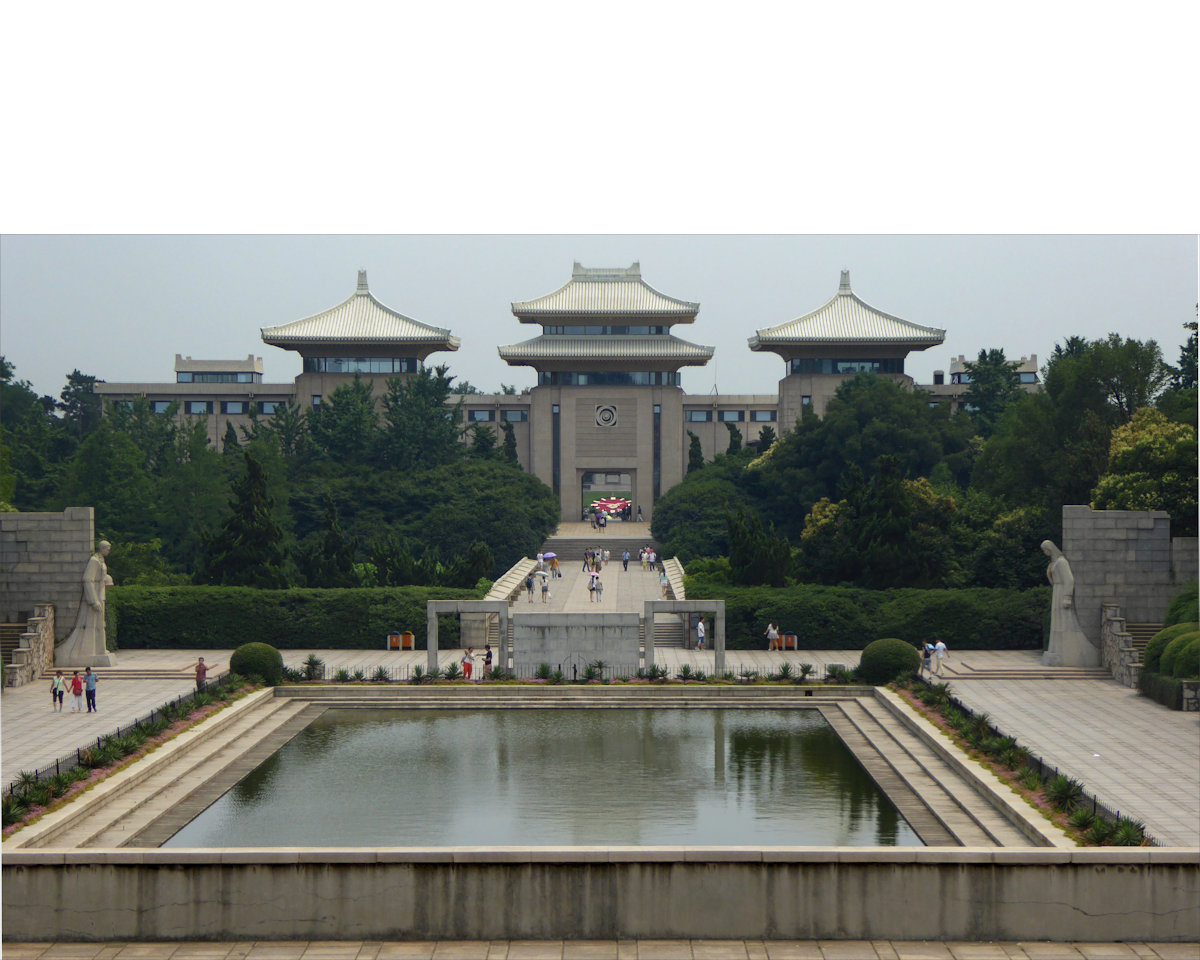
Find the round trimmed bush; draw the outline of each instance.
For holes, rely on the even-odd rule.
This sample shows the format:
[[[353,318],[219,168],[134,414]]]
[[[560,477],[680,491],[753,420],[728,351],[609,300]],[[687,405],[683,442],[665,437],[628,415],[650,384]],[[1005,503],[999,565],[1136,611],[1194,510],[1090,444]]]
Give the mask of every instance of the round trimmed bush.
[[[1161,656],[1159,668],[1159,672],[1166,676],[1173,676],[1176,659],[1185,646],[1193,637],[1200,636],[1195,630],[1178,635],[1168,643]]]
[[[260,679],[269,685],[275,685],[280,682],[283,672],[283,660],[279,651],[269,644],[258,642],[251,642],[238,647],[230,657],[230,670],[242,676]]]
[[[920,655],[915,647],[903,640],[892,638],[882,638],[868,644],[862,653],[858,670],[859,677],[865,682],[877,685],[885,684],[900,676],[916,672],[920,665]]]
[[[1177,679],[1200,679],[1200,633],[1193,636],[1183,644],[1182,648],[1176,654],[1173,671],[1173,676]]]
[[[1200,629],[1200,623],[1189,622],[1176,624],[1165,628],[1155,635],[1148,643],[1144,653],[1143,665],[1145,670],[1151,672],[1168,672],[1160,668],[1160,660],[1165,649],[1173,640],[1182,635],[1195,632]]]
[[[1200,620],[1200,584],[1194,584],[1173,598],[1169,606],[1164,622],[1164,626],[1168,626]]]

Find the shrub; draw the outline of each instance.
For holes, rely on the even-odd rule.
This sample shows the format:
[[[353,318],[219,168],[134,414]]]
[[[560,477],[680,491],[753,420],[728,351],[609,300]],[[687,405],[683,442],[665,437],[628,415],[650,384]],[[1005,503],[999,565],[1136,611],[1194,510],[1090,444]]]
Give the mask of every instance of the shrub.
[[[1081,783],[1062,774],[1056,774],[1046,786],[1046,794],[1051,803],[1059,810],[1070,810],[1078,803],[1084,791]]]
[[[1108,840],[1109,844],[1117,846],[1141,846],[1145,841],[1144,825],[1138,821],[1122,816],[1118,820],[1112,833]]]
[[[1027,767],[1021,774],[1019,778],[1020,783],[1027,789],[1032,791],[1036,791],[1042,788],[1043,784],[1042,778],[1036,769],[1032,767]]]
[[[858,676],[866,682],[876,685],[885,684],[901,676],[916,672],[920,665],[920,656],[915,647],[905,641],[893,638],[882,638],[874,641],[866,646],[862,653],[858,669]]]
[[[324,662],[314,653],[310,653],[302,667],[306,680],[312,681],[317,680],[323,680],[325,675],[324,666]]]
[[[1192,635],[1176,654],[1173,675],[1175,679],[1200,679],[1200,635]]]
[[[550,663],[539,663],[535,670],[534,677],[540,680],[549,680],[552,670]]]
[[[378,665],[374,673],[371,677],[372,681],[381,682],[389,682],[391,678],[388,669],[382,665]]]
[[[462,678],[462,673],[458,662],[450,662],[442,671],[442,676],[448,681],[455,681]]]
[[[1113,835],[1115,828],[1111,822],[1101,817],[1096,817],[1086,835],[1087,840],[1091,843],[1098,845],[1106,844]]]
[[[1139,693],[1156,702],[1174,710],[1182,710],[1182,694],[1183,686],[1182,682],[1174,678],[1143,669],[1139,674],[1138,683]]]
[[[341,683],[349,682],[351,679],[351,674],[346,668],[339,668],[336,672],[334,678],[335,681]]]
[[[1068,818],[1068,823],[1074,828],[1083,831],[1088,830],[1092,825],[1095,819],[1094,813],[1086,807],[1082,806],[1078,806],[1072,810]]]
[[[1172,599],[1163,623],[1165,627],[1183,623],[1194,623],[1200,620],[1200,585],[1195,583]]]
[[[235,649],[230,658],[230,669],[246,677],[257,678],[269,685],[277,685],[283,677],[283,661],[280,652],[270,644],[259,642],[253,642],[242,645]]]
[[[416,635],[416,647],[424,648],[426,637],[426,599],[475,599],[482,595],[470,589],[431,587],[267,590],[245,587],[187,586],[162,587],[124,586],[108,590],[109,638],[124,648],[235,649],[247,635],[258,637],[278,649],[377,649],[392,630],[407,627]],[[460,635],[458,617],[449,615],[439,619],[439,648],[458,648]]]
[[[1148,643],[1144,653],[1143,664],[1143,670],[1154,672],[1168,672],[1161,670],[1160,663],[1163,652],[1168,644],[1179,636],[1200,630],[1200,623],[1189,621],[1190,622],[1176,624],[1165,628],[1155,635]]]
[[[1194,631],[1179,634],[1168,643],[1162,653],[1158,672],[1165,676],[1175,676],[1175,661],[1189,641],[1200,634]]]

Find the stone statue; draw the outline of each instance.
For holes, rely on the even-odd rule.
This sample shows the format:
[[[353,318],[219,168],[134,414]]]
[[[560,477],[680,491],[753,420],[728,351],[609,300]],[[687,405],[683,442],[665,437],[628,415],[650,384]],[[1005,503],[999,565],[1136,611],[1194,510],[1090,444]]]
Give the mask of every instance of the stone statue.
[[[105,591],[113,582],[107,571],[105,559],[111,549],[109,541],[101,541],[95,553],[89,558],[82,577],[82,600],[74,629],[68,638],[55,648],[55,664],[67,667],[84,667],[111,666],[115,664],[115,657],[106,650],[105,619]]]
[[[1043,666],[1099,667],[1100,663],[1099,651],[1088,639],[1079,625],[1074,603],[1074,578],[1069,561],[1053,542],[1047,540],[1042,542],[1041,549],[1051,560],[1047,568],[1047,577],[1052,586],[1051,613],[1051,628],[1049,642],[1042,658]]]

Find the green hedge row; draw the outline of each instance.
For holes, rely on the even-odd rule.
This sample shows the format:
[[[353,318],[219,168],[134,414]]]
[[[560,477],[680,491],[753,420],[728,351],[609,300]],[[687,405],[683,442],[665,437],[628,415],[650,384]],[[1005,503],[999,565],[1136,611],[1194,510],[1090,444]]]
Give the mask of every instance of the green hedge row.
[[[1050,588],[1018,589],[896,589],[875,591],[861,588],[806,585],[778,588],[733,586],[690,576],[686,580],[687,596],[726,600],[726,644],[728,649],[766,649],[765,630],[769,621],[777,621],[782,633],[796,633],[800,649],[862,649],[867,643],[885,636],[913,642],[944,640],[950,649],[1041,649],[1049,629]]]
[[[260,590],[255,588],[194,586],[156,587],[123,586],[109,589],[107,596],[108,646],[112,649],[174,649],[235,648],[247,642],[265,642],[277,648],[382,649],[389,632],[413,631],[417,648],[426,647],[426,599],[479,599],[476,590],[428,587]],[[439,621],[439,648],[458,647],[459,623],[457,616],[445,616]]]
[[[1141,694],[1173,710],[1182,710],[1182,698],[1183,682],[1179,679],[1143,669],[1139,674],[1138,689]]]

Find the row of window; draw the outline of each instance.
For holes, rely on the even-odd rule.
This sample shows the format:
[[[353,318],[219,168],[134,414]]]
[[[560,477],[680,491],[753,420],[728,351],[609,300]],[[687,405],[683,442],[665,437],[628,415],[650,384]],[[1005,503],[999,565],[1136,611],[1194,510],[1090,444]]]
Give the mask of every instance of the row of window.
[[[420,364],[415,357],[385,358],[312,357],[305,357],[303,361],[303,369],[305,373],[364,374],[387,374],[416,373]]]
[[[495,422],[497,411],[493,409],[468,409],[465,416],[469,422]],[[499,411],[499,420],[505,422],[526,422],[528,418],[528,411],[524,409],[504,409]]]
[[[855,375],[863,372],[881,374],[904,374],[904,358],[858,359],[807,358],[793,358],[788,365],[788,373],[793,374],[826,374]]]
[[[587,372],[557,371],[540,371],[539,376],[539,385],[545,386],[554,385],[582,386],[587,385],[648,385],[681,386],[681,374],[677,371],[632,372],[622,371]]]
[[[951,384],[962,385],[972,384],[972,375],[968,372],[956,372],[951,374]],[[1019,372],[1019,382],[1022,384],[1035,384],[1039,382],[1036,372]]]
[[[215,401],[185,400],[180,403],[181,412],[190,415],[211,415],[214,411]],[[219,401],[219,409],[222,414],[235,415],[248,415],[253,405],[249,401]],[[254,407],[258,414],[269,416],[274,414],[283,401],[256,401]],[[172,404],[179,401],[158,400],[150,402],[153,413],[160,414],[168,413]],[[113,401],[114,406],[120,405],[127,408],[131,406],[131,401],[118,401]]]
[[[255,372],[184,372],[177,372],[177,383],[262,383],[262,374]]]
[[[544,335],[662,335],[668,333],[669,327],[660,325],[543,325]]]
[[[716,411],[716,422],[744,422],[747,418],[747,411],[738,409],[725,409]],[[714,411],[710,409],[693,410],[685,410],[685,422],[714,422]],[[777,421],[777,410],[749,410],[749,421],[762,423],[773,422]]]

